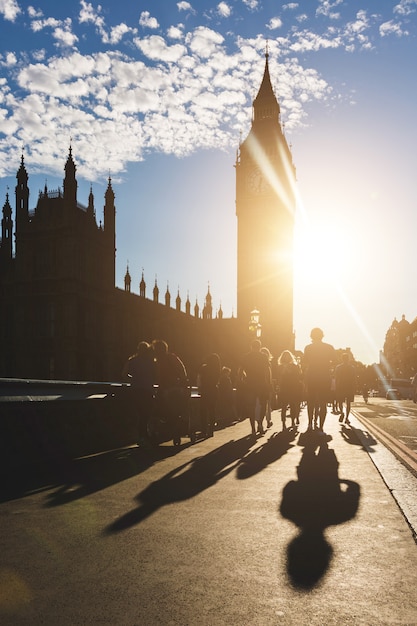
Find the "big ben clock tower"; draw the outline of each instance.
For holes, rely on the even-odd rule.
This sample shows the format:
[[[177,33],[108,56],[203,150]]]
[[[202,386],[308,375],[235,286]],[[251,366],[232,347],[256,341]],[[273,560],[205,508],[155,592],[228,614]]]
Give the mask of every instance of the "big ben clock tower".
[[[277,357],[283,349],[294,350],[293,317],[293,243],[295,208],[295,171],[291,154],[280,123],[280,107],[271,85],[268,60],[269,56],[266,51],[264,75],[259,91],[253,103],[253,113],[251,129],[247,137],[240,145],[236,163],[236,208],[238,235],[237,317],[242,328],[249,326],[251,311],[259,309],[262,342]]]

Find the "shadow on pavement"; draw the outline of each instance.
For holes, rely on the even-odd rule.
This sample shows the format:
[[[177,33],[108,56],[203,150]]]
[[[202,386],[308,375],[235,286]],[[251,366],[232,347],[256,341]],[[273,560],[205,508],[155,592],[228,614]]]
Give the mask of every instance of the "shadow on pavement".
[[[261,471],[270,464],[282,457],[292,446],[297,434],[296,429],[290,428],[271,435],[266,442],[252,451],[243,458],[237,469],[237,479],[247,479]]]
[[[341,429],[341,434],[344,441],[352,445],[361,446],[364,451],[371,453],[375,450],[371,448],[379,443],[368,431],[353,427],[348,428],[344,424]]]
[[[287,549],[287,570],[291,584],[296,588],[307,591],[316,586],[328,570],[333,552],[332,548],[325,538],[324,531],[328,526],[341,524],[353,518],[358,510],[360,495],[360,485],[354,481],[338,479],[338,460],[333,450],[328,447],[329,437],[313,431],[302,434],[299,443],[305,447],[297,470],[298,480],[289,482],[283,490],[280,512],[283,517],[292,521],[301,531],[290,543]]]
[[[105,533],[109,534],[125,530],[139,523],[164,506],[192,498],[213,485],[234,470],[253,443],[252,437],[247,436],[240,439],[230,441],[205,455],[189,461],[167,473],[167,474],[144,489],[136,498],[139,502],[139,506],[122,516],[105,529]]]
[[[163,459],[176,454],[185,447],[164,446],[156,447],[145,450],[134,446],[105,452],[71,460],[67,459],[59,464],[56,462],[52,464],[40,461],[37,465],[33,464],[23,469],[6,471],[7,480],[3,481],[0,496],[0,503],[44,491],[48,491],[47,502],[46,506],[56,506],[73,501],[139,474],[155,463]]]

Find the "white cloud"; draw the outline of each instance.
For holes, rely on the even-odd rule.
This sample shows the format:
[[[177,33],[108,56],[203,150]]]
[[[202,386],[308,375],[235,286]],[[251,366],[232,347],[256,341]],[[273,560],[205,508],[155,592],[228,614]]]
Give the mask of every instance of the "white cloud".
[[[0,0],[0,13],[6,20],[14,22],[16,18],[21,12],[21,10],[16,0]]]
[[[194,13],[196,13],[195,12],[192,6],[189,2],[185,1],[181,1],[177,3],[177,7],[179,11],[188,11]]]
[[[47,27],[53,28],[57,27],[60,23],[58,19],[52,18],[42,20],[40,19],[33,20],[31,24],[31,27],[34,32],[38,32]]]
[[[41,10],[37,10],[32,6],[28,6],[27,10],[29,17],[33,19],[35,18],[39,18],[43,16],[43,14]]]
[[[259,0],[242,0],[244,5],[245,5],[251,10],[256,10],[259,6]]]
[[[215,52],[220,44],[224,43],[224,38],[221,34],[206,27],[197,27],[195,30],[187,35],[186,39],[192,52],[203,58],[207,58]]]
[[[218,14],[222,17],[226,17],[224,18],[230,17],[232,11],[229,5],[225,2],[220,2],[217,7]]]
[[[128,27],[126,24],[122,23],[111,28],[110,32],[109,41],[112,45],[119,43],[126,34],[131,33],[135,34],[138,30]]]
[[[341,47],[342,41],[341,36],[333,37],[324,36],[313,32],[305,30],[297,33],[295,42],[290,45],[290,49],[294,52],[299,53],[316,51],[323,49],[337,48]]]
[[[81,8],[78,19],[80,24],[86,24],[90,23],[94,25],[98,34],[100,35],[102,42],[106,44],[115,45],[119,43],[125,35],[129,33],[133,34],[137,34],[137,29],[129,27],[124,23],[121,23],[113,27],[108,31],[103,17],[100,13],[102,9],[99,4],[96,12],[92,5],[84,0],[81,0]]]
[[[43,61],[46,57],[47,53],[45,49],[43,48],[41,49],[35,50],[31,53],[34,60],[39,62]]]
[[[110,29],[106,26],[100,7],[81,0],[79,24],[93,25],[102,43],[115,43],[133,34],[130,40],[136,47],[125,47],[129,54],[111,50],[86,54],[77,51],[48,55],[44,48],[24,57],[15,54],[15,65],[1,69],[7,80],[2,87],[1,118],[6,140],[0,143],[0,171],[6,171],[9,165],[8,151],[24,144],[32,148],[27,160],[43,171],[55,171],[56,156],[65,152],[71,135],[77,148],[77,161],[83,169],[83,175],[94,181],[110,168],[114,175],[124,170],[128,162],[141,159],[150,149],[180,155],[189,154],[199,148],[227,148],[239,142],[239,131],[250,126],[251,101],[258,89],[263,70],[264,38],[259,36],[253,39],[236,38],[236,51],[233,55],[226,49],[225,38],[220,32],[201,26],[187,32],[183,23],[167,28],[166,36],[137,37],[137,31],[122,23]],[[302,50],[341,44],[338,32],[326,39],[305,31],[297,38],[294,34],[270,41],[270,76],[279,77],[277,92],[287,132],[306,123],[307,115],[306,105],[314,100],[326,101],[332,95],[329,86],[316,72],[303,68],[294,57],[277,67],[277,59],[292,51],[295,44]],[[74,43],[71,22],[42,17],[38,13],[32,22],[33,31],[57,38],[68,46]],[[361,33],[359,26],[352,26],[352,37]],[[12,85],[16,81],[19,96],[13,96]]]
[[[401,0],[398,5],[394,6],[393,12],[403,16],[407,16],[412,14],[416,12],[417,4],[417,0]]]
[[[17,59],[15,53],[11,52],[7,52],[6,55],[4,64],[9,67],[12,66],[16,65],[17,61]]]
[[[170,26],[167,31],[167,36],[172,39],[183,39],[184,33],[183,35],[184,26],[183,24],[179,24],[176,26]]]
[[[404,35],[408,35],[408,31],[402,29],[401,25],[391,20],[380,25],[379,30],[381,37],[393,34],[399,37]]]
[[[318,7],[316,10],[316,15],[322,15],[331,19],[339,19],[341,14],[332,10],[340,4],[342,4],[343,0],[318,0]]]
[[[308,20],[308,16],[305,14],[301,14],[296,17],[296,20],[300,23],[304,22]]]
[[[267,25],[267,28],[270,30],[274,30],[282,27],[283,24],[281,19],[278,17],[274,17],[273,19],[272,17]]]
[[[159,23],[155,17],[151,17],[149,11],[143,11],[140,16],[139,20],[139,24],[143,27],[145,28],[156,29],[159,27]]]
[[[159,36],[153,35],[147,38],[143,39],[138,38],[133,41],[139,49],[150,59],[155,60],[160,60],[169,63],[177,63],[186,51],[186,48],[180,44],[175,44],[171,46],[167,45],[164,39]]]
[[[52,36],[57,41],[57,45],[61,45],[67,47],[73,47],[76,43],[78,41],[78,37],[71,31],[72,24],[70,18],[67,18],[64,24],[53,29]]]
[[[72,31],[72,22],[70,18],[67,18],[63,21],[52,18],[40,19],[36,19],[31,22],[31,27],[33,32],[37,33],[45,29],[51,29],[53,38],[55,39],[57,46],[68,47],[73,47],[79,39]]]
[[[81,8],[79,14],[79,22],[82,23],[93,22],[91,23],[97,24],[101,27],[104,21],[102,17],[99,14],[101,10],[100,4],[97,13],[91,3],[84,1],[86,0],[80,0]]]

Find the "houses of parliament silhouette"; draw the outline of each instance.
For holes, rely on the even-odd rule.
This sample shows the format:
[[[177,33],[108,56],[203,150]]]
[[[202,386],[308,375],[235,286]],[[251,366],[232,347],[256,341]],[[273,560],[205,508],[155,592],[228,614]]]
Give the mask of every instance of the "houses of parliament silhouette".
[[[252,124],[248,135],[239,147],[236,162],[236,199],[238,264],[236,317],[224,319],[221,308],[214,316],[209,288],[201,312],[197,302],[193,308],[187,296],[183,311],[179,291],[173,307],[168,287],[161,303],[156,279],[149,299],[143,271],[138,295],[131,290],[132,280],[127,267],[123,289],[115,287],[116,223],[115,197],[110,176],[104,196],[104,220],[97,225],[94,195],[90,189],[87,207],[80,204],[77,197],[76,166],[70,145],[66,163],[62,190],[40,190],[35,210],[29,208],[29,179],[23,156],[16,175],[15,200],[15,222],[8,192],[2,211],[0,253],[0,377],[72,380],[119,380],[125,359],[134,351],[139,340],[165,339],[172,350],[179,354],[192,375],[209,352],[218,352],[224,364],[234,367],[256,333],[262,332],[262,341],[276,357],[284,349],[294,349],[293,318],[293,280],[292,257],[295,208],[295,170],[280,120],[280,108],[271,84],[267,51],[262,82],[253,104]]]

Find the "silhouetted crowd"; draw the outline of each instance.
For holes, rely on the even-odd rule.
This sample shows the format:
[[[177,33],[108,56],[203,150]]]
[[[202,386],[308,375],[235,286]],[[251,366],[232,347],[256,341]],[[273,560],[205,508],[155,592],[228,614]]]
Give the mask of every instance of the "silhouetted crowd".
[[[339,415],[339,421],[349,424],[349,416],[356,385],[356,374],[352,356],[346,351],[339,363],[333,346],[323,341],[323,330],[314,327],[310,333],[311,341],[305,348],[302,357],[296,357],[290,350],[284,350],[276,359],[258,338],[252,341],[248,352],[243,355],[234,378],[230,367],[222,365],[220,356],[216,353],[209,354],[199,368],[194,396],[198,393],[199,403],[198,411],[191,411],[192,390],[185,366],[180,357],[170,351],[167,342],[158,339],[148,343],[141,340],[135,354],[128,359],[123,370],[123,378],[131,383],[131,396],[138,422],[138,445],[143,446],[154,445],[172,438],[174,445],[180,445],[182,436],[189,436],[192,441],[199,437],[212,437],[215,430],[229,426],[239,420],[249,419],[251,437],[262,436],[272,425],[272,412],[278,410],[282,429],[299,429],[301,408],[306,404],[308,419],[307,430],[323,431],[328,408],[332,406],[332,413]]]

